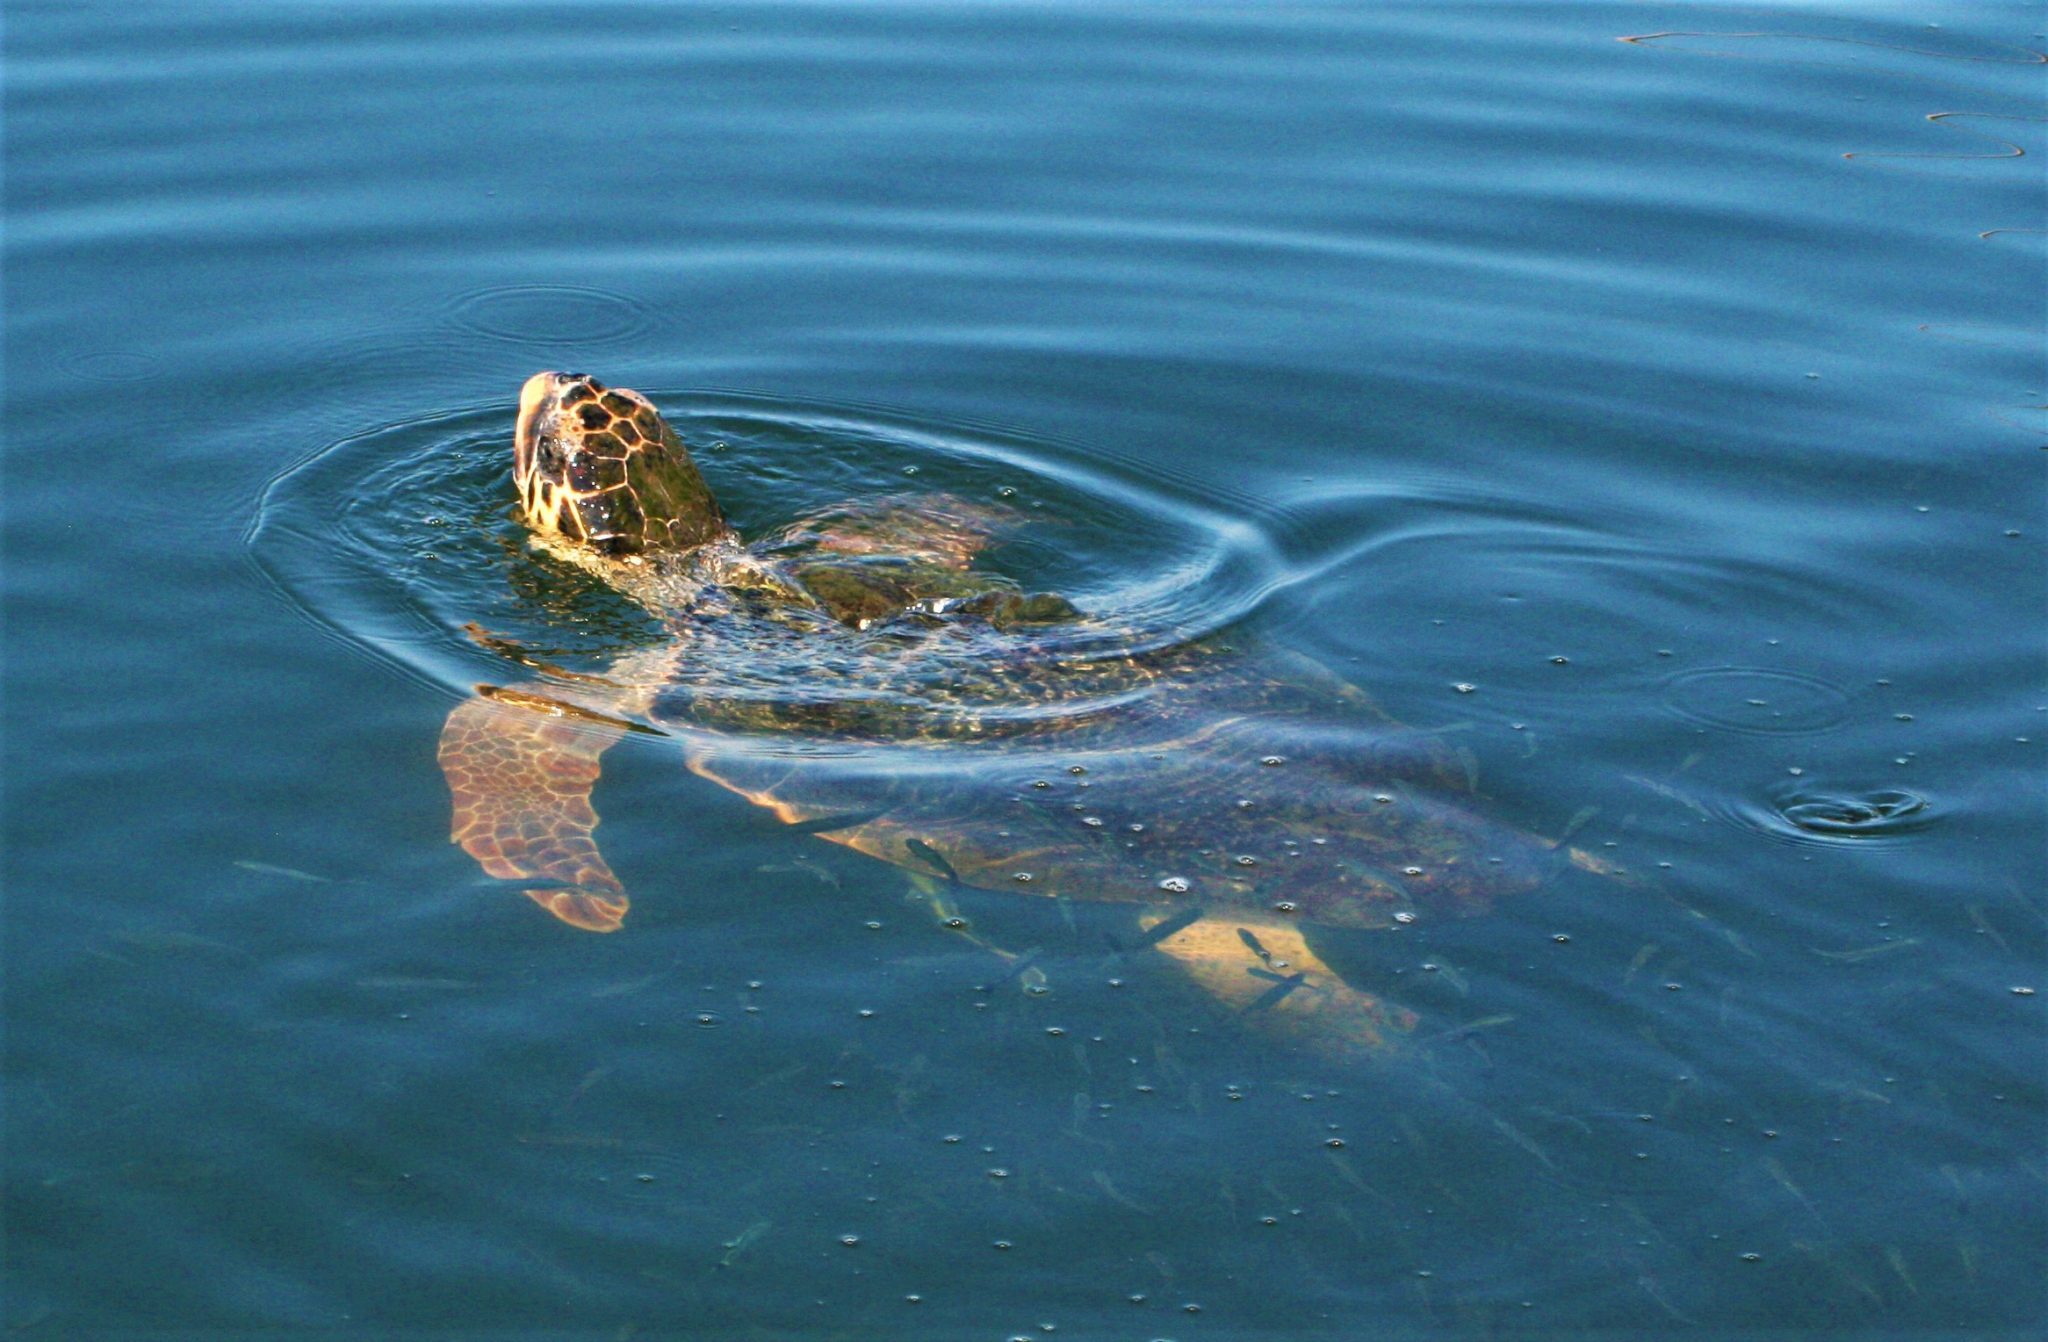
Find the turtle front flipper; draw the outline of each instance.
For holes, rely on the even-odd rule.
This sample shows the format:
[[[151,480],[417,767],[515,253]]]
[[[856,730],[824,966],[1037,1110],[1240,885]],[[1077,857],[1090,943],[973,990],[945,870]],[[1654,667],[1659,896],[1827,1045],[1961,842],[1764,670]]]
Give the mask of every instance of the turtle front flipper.
[[[524,892],[563,921],[589,931],[617,931],[630,903],[622,886],[599,852],[592,835],[598,820],[590,796],[600,771],[600,756],[632,725],[533,690],[477,686],[478,696],[459,705],[449,716],[441,734],[438,758],[454,798],[451,839],[474,857],[491,877],[546,882]]]
[[[1305,1039],[1354,1058],[1383,1052],[1411,1035],[1419,1020],[1412,1010],[1351,987],[1311,950],[1297,927],[1283,922],[1247,922],[1222,909],[1192,920],[1147,917],[1148,932],[1164,933],[1147,943],[1173,959],[1201,987],[1247,1025]]]

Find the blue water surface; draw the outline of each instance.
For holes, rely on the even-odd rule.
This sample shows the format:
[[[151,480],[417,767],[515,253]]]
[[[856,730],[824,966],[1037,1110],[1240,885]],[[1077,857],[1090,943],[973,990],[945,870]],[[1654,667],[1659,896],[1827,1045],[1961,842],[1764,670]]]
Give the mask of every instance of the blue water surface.
[[[2048,1320],[2048,1112],[2044,1112],[2044,676],[2043,19],[2032,4],[871,4],[18,3],[5,19],[5,1324],[25,1336],[779,1338],[2034,1337]],[[905,872],[801,835],[637,738],[607,757],[597,805],[635,911],[617,936],[564,928],[452,848],[435,737],[452,706],[505,668],[461,631],[476,620],[595,665],[653,636],[635,612],[504,543],[511,413],[523,377],[567,366],[646,391],[669,411],[744,525],[925,475],[1047,503],[1062,521],[1019,552],[1020,581],[1141,608],[1334,669],[1470,762],[1479,812],[1626,867],[1631,881],[1564,881],[1470,921],[1352,937],[1350,967],[1423,1021],[1399,1052],[1351,1059],[1243,1027],[1105,913],[964,892],[979,937],[1039,957],[1022,976],[928,917]]]

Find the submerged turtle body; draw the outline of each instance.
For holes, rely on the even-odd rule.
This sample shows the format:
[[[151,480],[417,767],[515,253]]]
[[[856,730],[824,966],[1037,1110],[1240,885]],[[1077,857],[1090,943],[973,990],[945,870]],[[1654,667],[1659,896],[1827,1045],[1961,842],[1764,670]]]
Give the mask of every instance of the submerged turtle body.
[[[627,912],[625,891],[596,848],[590,795],[603,749],[636,726],[678,737],[691,769],[819,835],[943,884],[1140,905],[1146,940],[1231,1006],[1364,1046],[1411,1025],[1413,1017],[1340,980],[1313,952],[1303,927],[1366,928],[1476,912],[1588,858],[1489,822],[1459,803],[1470,787],[1460,760],[1438,740],[1380,716],[1359,690],[1314,667],[1210,637],[1188,640],[1115,626],[974,565],[979,554],[1023,517],[946,496],[841,505],[746,546],[727,524],[678,438],[643,397],[574,374],[535,376],[522,391],[514,463],[524,514],[540,545],[596,573],[660,617],[673,639],[594,676],[555,672],[514,687],[484,687],[449,717],[440,754],[456,802],[453,835],[493,875],[537,883],[526,892],[571,925],[615,931]]]

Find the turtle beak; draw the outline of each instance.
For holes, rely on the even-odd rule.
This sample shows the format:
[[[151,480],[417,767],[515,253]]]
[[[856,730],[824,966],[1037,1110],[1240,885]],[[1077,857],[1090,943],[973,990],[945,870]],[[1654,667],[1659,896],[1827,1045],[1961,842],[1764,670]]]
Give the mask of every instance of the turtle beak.
[[[521,389],[515,429],[515,480],[530,512],[532,504],[535,473],[541,462],[540,450],[543,439],[554,434],[562,387],[570,378],[558,372],[540,372],[527,379]]]
[[[521,388],[514,443],[514,477],[527,524],[538,532],[563,534],[579,540],[590,534],[583,512],[593,481],[581,478],[592,474],[592,465],[578,453],[580,439],[566,412],[565,399],[574,389],[591,388],[601,392],[602,386],[579,374],[543,372],[530,377]]]

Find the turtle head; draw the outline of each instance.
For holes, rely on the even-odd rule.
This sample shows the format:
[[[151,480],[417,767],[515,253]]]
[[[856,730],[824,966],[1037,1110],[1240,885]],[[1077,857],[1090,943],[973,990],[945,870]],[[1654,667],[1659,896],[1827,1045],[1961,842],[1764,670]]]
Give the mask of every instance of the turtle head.
[[[694,548],[728,531],[721,511],[680,439],[645,397],[580,374],[541,372],[528,379],[521,390],[515,438],[515,475],[525,523],[538,533],[559,535],[615,555]]]

